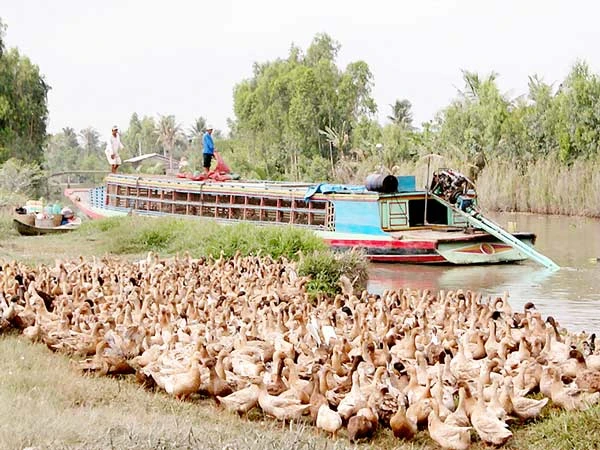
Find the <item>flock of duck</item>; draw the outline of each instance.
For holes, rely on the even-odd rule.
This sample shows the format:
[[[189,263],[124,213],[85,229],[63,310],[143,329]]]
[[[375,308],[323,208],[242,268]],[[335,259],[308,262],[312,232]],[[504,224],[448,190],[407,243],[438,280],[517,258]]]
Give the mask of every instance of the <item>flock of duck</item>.
[[[501,445],[512,437],[508,422],[535,419],[549,402],[567,410],[583,410],[600,400],[600,358],[592,336],[565,332],[551,316],[544,320],[533,304],[526,304],[523,311],[513,312],[506,296],[486,299],[469,291],[432,292],[411,290],[387,291],[380,295],[354,292],[350,280],[341,277],[342,294],[311,303],[305,291],[306,278],[297,275],[294,262],[266,257],[193,259],[188,255],[162,260],[152,253],[138,263],[106,258],[65,262],[31,268],[14,261],[0,266],[0,330],[17,327],[30,340],[43,343],[52,349],[81,356],[76,363],[81,370],[109,374],[133,373],[144,385],[156,387],[180,399],[208,395],[224,408],[243,416],[257,406],[267,415],[283,421],[307,420],[334,437],[343,429],[351,441],[370,438],[378,427],[389,427],[396,437],[409,440],[423,427],[442,448],[467,449],[475,436],[486,443]]]

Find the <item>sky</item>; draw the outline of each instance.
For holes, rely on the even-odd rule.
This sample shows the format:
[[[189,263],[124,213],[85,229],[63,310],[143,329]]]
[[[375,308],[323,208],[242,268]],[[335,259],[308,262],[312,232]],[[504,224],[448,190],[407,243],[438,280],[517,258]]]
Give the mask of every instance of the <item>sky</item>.
[[[395,101],[406,98],[412,103],[415,125],[430,120],[454,99],[462,85],[462,70],[499,74],[498,87],[511,98],[527,93],[528,76],[536,74],[549,83],[560,84],[576,61],[585,60],[594,72],[600,72],[600,25],[600,3],[592,1],[522,0],[389,0],[305,0],[293,2],[282,0],[157,1],[105,0],[98,2],[75,0],[2,0],[0,17],[6,26],[5,46],[15,47],[37,65],[50,87],[48,132],[55,133],[67,126],[79,131],[90,126],[107,136],[114,123],[125,129],[133,112],[154,117],[172,114],[185,131],[197,117],[203,117],[216,128],[227,132],[227,118],[233,119],[233,91],[236,84],[251,77],[253,64],[287,57],[292,44],[306,50],[317,33],[326,33],[341,45],[337,63],[342,71],[349,62],[366,61],[373,75],[373,95],[378,107],[377,119],[384,125]]]

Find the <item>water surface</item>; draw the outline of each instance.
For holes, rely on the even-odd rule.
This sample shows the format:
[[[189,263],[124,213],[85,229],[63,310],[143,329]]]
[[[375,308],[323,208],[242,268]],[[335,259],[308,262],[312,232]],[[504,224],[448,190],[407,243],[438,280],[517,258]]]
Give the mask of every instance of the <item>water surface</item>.
[[[533,231],[537,236],[536,249],[556,262],[562,268],[557,271],[551,271],[532,261],[514,264],[475,266],[441,266],[382,264],[371,264],[368,291],[379,293],[386,289],[415,288],[427,288],[433,291],[455,289],[469,289],[488,295],[502,295],[507,291],[514,309],[520,309],[528,301],[533,301],[544,316],[553,315],[561,325],[572,331],[600,332],[600,231],[600,220],[574,217],[500,213],[488,216],[506,228],[509,222],[514,222],[518,231]]]

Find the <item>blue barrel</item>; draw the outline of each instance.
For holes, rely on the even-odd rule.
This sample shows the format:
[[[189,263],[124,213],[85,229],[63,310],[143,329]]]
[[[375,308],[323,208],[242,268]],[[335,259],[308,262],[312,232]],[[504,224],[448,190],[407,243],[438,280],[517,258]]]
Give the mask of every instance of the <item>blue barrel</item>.
[[[367,176],[365,185],[368,191],[372,191],[384,193],[392,193],[397,192],[398,186],[398,180],[395,176],[391,175],[377,174],[371,174]]]

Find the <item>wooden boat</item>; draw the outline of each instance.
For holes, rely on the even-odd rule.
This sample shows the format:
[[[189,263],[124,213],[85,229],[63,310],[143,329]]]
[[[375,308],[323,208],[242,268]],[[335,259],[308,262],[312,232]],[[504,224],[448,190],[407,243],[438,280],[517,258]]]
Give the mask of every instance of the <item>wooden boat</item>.
[[[26,236],[36,236],[41,235],[63,233],[71,231],[78,228],[81,224],[81,218],[76,218],[72,221],[64,225],[54,226],[36,226],[34,220],[30,220],[34,218],[32,215],[20,215],[20,216],[13,218],[13,225],[19,234]]]
[[[370,260],[384,262],[471,264],[513,262],[533,258],[549,266],[555,264],[532,249],[536,236],[528,232],[510,233],[483,216],[477,207],[476,195],[473,184],[458,172],[447,170],[435,174],[431,189],[416,190],[414,176],[397,177],[374,174],[368,177],[366,186],[257,181],[196,181],[163,175],[108,174],[105,185],[89,190],[66,189],[65,195],[90,218],[130,214],[180,216],[206,218],[226,223],[246,221],[261,224],[292,225],[311,229],[333,248],[342,251],[357,247],[363,250]]]

